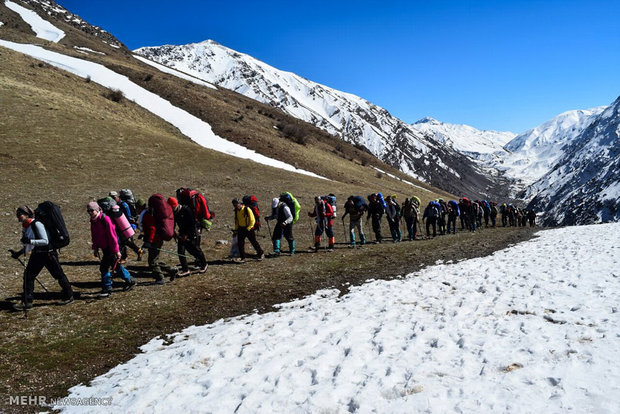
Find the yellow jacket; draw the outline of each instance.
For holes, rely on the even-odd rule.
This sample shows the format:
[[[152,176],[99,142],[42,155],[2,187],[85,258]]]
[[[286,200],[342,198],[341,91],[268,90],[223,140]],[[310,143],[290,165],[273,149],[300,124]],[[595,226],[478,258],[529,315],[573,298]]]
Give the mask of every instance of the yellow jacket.
[[[248,231],[252,230],[255,224],[255,219],[254,215],[252,211],[249,207],[244,206],[239,210],[235,209],[235,224],[234,229],[237,230],[240,226],[245,227]]]

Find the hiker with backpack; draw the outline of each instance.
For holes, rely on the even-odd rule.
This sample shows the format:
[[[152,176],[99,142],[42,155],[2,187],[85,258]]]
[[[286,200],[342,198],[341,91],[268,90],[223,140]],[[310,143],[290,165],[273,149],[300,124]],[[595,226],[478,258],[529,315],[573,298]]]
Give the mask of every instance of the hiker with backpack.
[[[436,237],[437,233],[437,220],[439,216],[439,211],[441,207],[437,201],[431,201],[427,206],[423,214],[423,221],[427,220],[426,221],[426,229],[427,237],[430,237],[430,229],[432,226],[433,232],[433,237]]]
[[[394,243],[400,242],[402,239],[402,233],[400,229],[400,207],[396,200],[396,195],[391,195],[386,197],[385,201],[386,203],[386,213],[387,219],[389,226],[391,235]]]
[[[408,233],[408,240],[411,241],[415,240],[417,235],[417,227],[419,223],[419,217],[418,219],[419,209],[418,211],[419,204],[417,204],[413,198],[406,198],[403,206],[402,213],[403,218],[404,216],[407,231]]]
[[[288,241],[290,255],[295,255],[295,241],[292,233],[294,216],[286,202],[286,194],[281,194],[280,198],[272,198],[272,214],[264,219],[268,222],[271,220],[276,220],[273,232],[271,236],[274,253],[272,254],[275,256],[279,256],[281,252],[281,240],[283,236]]]
[[[147,210],[143,217],[144,240],[143,249],[147,249],[148,253],[148,264],[155,280],[155,284],[161,285],[165,284],[164,275],[162,269],[168,271],[173,271],[166,263],[158,261],[164,241],[168,241],[172,239],[174,235],[174,214],[165,197],[161,194],[154,194],[148,199]]]
[[[137,213],[136,212],[135,202],[131,190],[125,189],[120,190],[120,195],[115,191],[110,191],[108,196],[114,199],[119,210],[127,220],[129,224],[134,231],[137,229],[136,220]],[[120,242],[121,258],[120,263],[124,264],[127,260],[127,247],[131,248],[136,253],[138,261],[141,261],[143,253],[142,249],[136,244],[132,234],[131,236],[118,238]]]
[[[245,262],[246,257],[245,248],[245,240],[248,239],[254,248],[257,254],[257,260],[261,260],[264,259],[264,252],[256,238],[255,225],[255,219],[251,208],[246,206],[239,200],[235,198],[231,201],[234,208],[234,231],[237,236],[238,247],[240,257],[234,260],[241,263]]]
[[[366,221],[372,220],[372,228],[375,235],[375,239],[377,243],[382,243],[381,224],[381,218],[385,212],[385,208],[383,204],[379,199],[377,194],[373,193],[367,197],[369,201],[368,206],[368,213]]]
[[[42,221],[35,217],[35,212],[27,205],[16,208],[16,217],[22,228],[22,235],[20,241],[23,246],[19,251],[10,250],[12,258],[18,260],[20,256],[30,254],[30,258],[25,266],[24,273],[22,302],[12,306],[15,311],[25,311],[33,307],[34,291],[34,281],[44,266],[57,281],[62,289],[62,300],[56,303],[63,306],[74,301],[71,285],[58,260],[58,253],[51,240],[48,230]],[[49,229],[50,233],[55,229]]]
[[[440,207],[439,211],[439,215],[437,219],[437,224],[439,231],[440,235],[445,235],[446,233],[446,217],[448,212],[447,210],[447,206],[444,200],[440,198],[440,199],[435,200],[439,203]]]
[[[496,221],[498,212],[497,205],[499,203],[495,202],[491,202],[490,213],[491,225],[494,229],[496,226]]]
[[[349,225],[350,245],[355,248],[356,244],[356,240],[355,229],[357,229],[361,245],[366,244],[366,238],[364,232],[363,233],[362,219],[365,213],[368,209],[368,206],[362,196],[350,196],[345,203],[343,208],[345,213],[341,216],[343,224],[346,216],[349,215]]]
[[[121,255],[116,230],[111,218],[104,213],[97,202],[92,201],[87,204],[87,212],[90,216],[91,236],[93,255],[101,259],[99,268],[101,275],[102,289],[99,295],[100,298],[108,297],[112,292],[112,272],[116,276],[121,278],[125,283],[123,290],[129,290],[133,288],[136,282],[130,275],[128,271],[120,264]],[[100,256],[99,249],[102,251]]]
[[[173,238],[177,241],[177,251],[181,268],[181,272],[175,276],[182,277],[191,275],[188,265],[186,251],[196,259],[196,263],[199,269],[199,273],[205,273],[208,266],[205,256],[200,246],[196,244],[195,240],[198,232],[197,225],[193,211],[186,205],[179,204],[177,199],[173,197],[168,197],[167,202],[173,210],[175,224],[178,229]]]
[[[537,215],[535,211],[533,210],[529,210],[527,214],[527,218],[529,222],[529,226],[531,227],[535,227],[536,215]]]
[[[447,224],[447,232],[449,235],[452,230],[452,234],[456,234],[456,221],[460,214],[459,204],[454,200],[450,200],[447,204],[448,217]]]
[[[308,216],[316,220],[316,226],[314,236],[314,251],[316,252],[320,249],[321,236],[325,233],[328,238],[328,251],[334,251],[335,239],[333,228],[333,210],[330,203],[317,196],[315,199],[315,205],[312,212],[308,212]]]

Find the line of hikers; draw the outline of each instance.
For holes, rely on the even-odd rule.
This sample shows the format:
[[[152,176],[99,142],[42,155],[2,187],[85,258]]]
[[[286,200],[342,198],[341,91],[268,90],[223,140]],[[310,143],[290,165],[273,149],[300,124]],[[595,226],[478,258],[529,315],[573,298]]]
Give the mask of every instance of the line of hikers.
[[[123,291],[131,290],[137,284],[125,266],[128,248],[132,249],[140,262],[146,249],[148,266],[156,284],[165,284],[164,270],[170,275],[170,280],[192,274],[187,259],[193,257],[197,274],[206,272],[208,265],[200,244],[203,230],[210,230],[215,215],[204,195],[198,191],[183,187],[176,190],[176,197],[166,197],[161,194],[153,194],[146,203],[140,199],[136,201],[131,190],[111,191],[107,197],[87,203],[86,210],[90,218],[92,254],[100,259],[101,289],[98,298],[108,297],[112,292],[112,278],[116,277],[124,280]],[[400,219],[404,219],[408,240],[416,240],[419,229],[422,234],[421,222],[426,223],[426,236],[433,237],[456,232],[457,218],[460,218],[461,230],[475,231],[483,227],[495,227],[498,212],[501,216],[502,226],[525,226],[527,221],[534,227],[536,214],[505,203],[498,208],[496,202],[471,201],[466,197],[446,202],[440,199],[430,201],[421,214],[421,200],[415,196],[408,198],[400,206],[395,195],[383,197],[382,193],[373,193],[365,199],[361,196],[350,196],[344,204],[344,213],[341,218],[344,229],[345,219],[349,215],[348,240],[350,247],[367,244],[363,228],[363,216],[371,223],[376,243],[382,243],[381,220],[386,215],[393,243],[403,241]],[[8,250],[24,267],[23,301],[13,306],[16,311],[26,311],[33,306],[34,282],[44,266],[62,287],[62,298],[57,305],[66,305],[74,301],[73,290],[58,260],[58,250],[68,245],[70,238],[60,208],[50,201],[42,202],[35,210],[27,206],[18,207],[15,214],[22,227],[21,247],[20,251]],[[261,227],[259,206],[256,196],[247,195],[241,199],[232,199],[234,227],[230,255],[236,263],[246,261],[245,240],[252,244],[260,261],[266,256],[255,234]],[[271,200],[271,215],[265,217],[273,248],[272,257],[281,255],[281,238],[286,239],[290,256],[296,252],[293,226],[299,219],[301,205],[290,192],[284,192]],[[314,208],[307,214],[314,222],[312,226],[314,245],[309,251],[319,251],[324,233],[327,240],[327,251],[333,251],[335,243],[334,220],[337,216],[336,195],[314,197]],[[161,252],[175,254],[179,257],[180,271],[159,260]],[[177,252],[162,249],[165,242],[174,239],[177,244]],[[137,231],[141,231],[142,247],[137,246],[135,238]],[[18,258],[29,253],[31,257],[26,264]],[[270,221],[275,223],[272,233]]]

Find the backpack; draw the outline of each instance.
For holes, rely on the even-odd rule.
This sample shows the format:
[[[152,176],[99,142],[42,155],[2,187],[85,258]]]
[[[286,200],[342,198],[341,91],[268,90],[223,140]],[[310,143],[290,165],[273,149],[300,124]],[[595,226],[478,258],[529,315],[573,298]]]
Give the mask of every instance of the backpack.
[[[120,200],[126,202],[128,205],[130,210],[131,218],[135,218],[137,214],[136,213],[135,199],[133,193],[130,189],[121,189],[119,192],[119,196]]]
[[[173,211],[171,207],[167,202],[166,198],[161,194],[154,194],[149,198],[148,203],[149,208],[155,220],[156,234],[165,241],[171,240],[174,234],[174,224],[175,226]]]
[[[381,192],[380,192],[378,193],[377,194],[377,199],[382,205],[384,209],[384,211],[387,207],[387,205]]]
[[[449,207],[450,205],[452,209],[456,216],[460,216],[460,211],[458,203],[454,200],[450,200],[448,203]]]
[[[413,196],[411,197],[411,201],[418,209],[421,204],[421,203],[420,199],[416,196]]]
[[[354,207],[358,212],[362,212],[367,210],[368,209],[368,205],[362,196],[354,196],[352,199]]]
[[[97,200],[98,204],[104,213],[109,216],[111,212],[113,207],[117,205],[117,203],[112,197],[108,196]]]
[[[284,192],[280,195],[289,208],[293,217],[293,223],[297,222],[299,218],[299,215],[301,208],[300,204],[290,192]]]
[[[183,188],[183,187],[176,190],[177,198],[180,204],[187,205],[191,208],[194,213],[196,221],[200,223],[204,220],[210,220],[214,218],[215,212],[209,207],[208,200],[203,194],[190,188]]]
[[[321,200],[327,203],[332,207],[333,213],[333,218],[337,217],[336,212],[337,208],[336,203],[336,197],[334,194],[330,194],[326,196],[320,196]]]
[[[242,199],[242,203],[247,207],[249,207],[252,211],[256,220],[254,228],[259,231],[261,226],[260,219],[260,212],[256,196],[252,195],[245,195]]]
[[[50,201],[46,201],[39,204],[35,211],[35,219],[42,223],[44,226],[48,235],[49,243],[53,249],[59,249],[66,246],[70,243],[70,237],[63,217],[60,210],[60,207]]]

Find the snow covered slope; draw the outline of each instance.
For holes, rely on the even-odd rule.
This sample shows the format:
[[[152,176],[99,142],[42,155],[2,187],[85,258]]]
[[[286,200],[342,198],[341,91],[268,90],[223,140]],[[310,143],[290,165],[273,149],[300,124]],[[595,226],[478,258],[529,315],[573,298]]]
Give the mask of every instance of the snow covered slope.
[[[568,142],[561,156],[550,172],[527,189],[524,198],[529,199],[533,197],[529,207],[544,212],[543,222],[548,225],[569,225],[620,220],[620,97],[613,104],[600,113],[588,127]]]
[[[565,154],[566,146],[570,145],[596,118],[606,107],[602,106],[586,110],[575,110],[565,112],[535,128],[527,131],[519,135],[505,145],[506,153],[502,154],[499,161],[491,165],[505,172],[507,176],[520,182],[520,187],[525,188],[547,174],[560,158]]]
[[[501,153],[505,152],[503,146],[516,137],[516,133],[487,130],[480,130],[470,126],[464,125],[444,123],[430,117],[426,117],[412,124],[412,127],[425,135],[431,136],[436,140],[450,146],[456,150],[478,160],[489,160],[491,154]]]
[[[94,379],[89,385],[77,385],[70,390],[69,398],[111,398],[110,407],[55,406],[67,413],[96,412],[183,412],[206,411],[216,413],[320,413],[324,412],[399,413],[613,413],[620,407],[620,361],[617,357],[620,326],[617,297],[620,293],[620,223],[543,231],[540,237],[488,256],[455,263],[437,264],[399,280],[370,282],[341,297],[338,290],[323,291],[302,300],[280,306],[280,311],[222,320],[203,326],[194,326],[165,338],[157,337],[142,347],[142,354]]]
[[[284,72],[246,55],[227,48],[213,41],[206,41],[201,43],[177,46],[169,45],[136,49],[135,53],[159,63],[200,78],[215,85],[230,89],[249,97],[281,109],[287,113],[317,126],[345,140],[365,147],[380,159],[412,176],[454,193],[487,194],[498,190],[495,179],[484,173],[468,158],[431,137],[425,137],[410,125],[392,116],[385,110],[357,96],[336,90],[308,80],[290,72]]]

